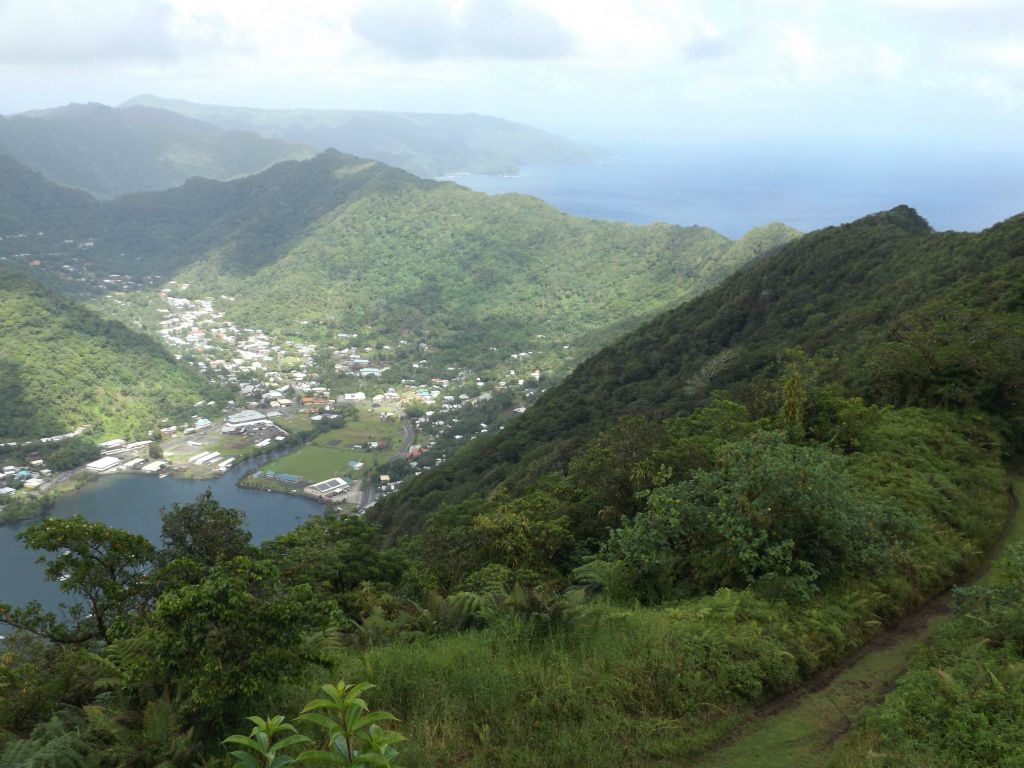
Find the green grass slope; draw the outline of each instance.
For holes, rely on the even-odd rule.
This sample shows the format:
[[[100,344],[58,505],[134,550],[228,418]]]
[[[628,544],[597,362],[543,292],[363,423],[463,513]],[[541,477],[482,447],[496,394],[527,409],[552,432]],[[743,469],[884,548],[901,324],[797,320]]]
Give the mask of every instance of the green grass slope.
[[[314,154],[309,148],[239,130],[227,130],[170,111],[139,106],[119,110],[98,104],[75,104],[0,119],[0,151],[61,185],[81,189],[99,197],[111,197],[127,193],[172,188],[195,176],[218,179],[229,179],[258,172],[284,160],[306,158]]]
[[[775,373],[786,349],[798,346],[811,353],[837,356],[836,377],[861,393],[901,405],[942,405],[980,409],[1018,424],[1017,404],[1024,373],[1024,321],[1020,315],[1024,249],[1024,216],[1014,217],[980,234],[936,233],[911,209],[903,207],[809,234],[726,279],[718,288],[651,321],[590,358],[502,433],[475,444],[373,508],[373,518],[398,530],[413,529],[442,504],[489,492],[501,483],[519,492],[546,472],[563,468],[584,443],[628,413],[660,418],[690,411],[717,389],[749,389],[759,374]]]
[[[29,439],[65,433],[87,423],[98,429],[99,434],[119,436],[144,433],[164,418],[181,419],[192,413],[192,404],[208,395],[204,382],[183,366],[176,363],[159,344],[117,322],[105,320],[75,302],[49,290],[30,277],[0,263],[0,441]]]

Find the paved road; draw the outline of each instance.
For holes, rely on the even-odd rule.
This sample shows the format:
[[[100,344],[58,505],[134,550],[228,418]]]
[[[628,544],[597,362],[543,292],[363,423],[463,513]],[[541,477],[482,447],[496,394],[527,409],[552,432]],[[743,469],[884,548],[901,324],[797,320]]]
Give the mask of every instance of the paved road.
[[[400,406],[396,406],[402,425],[402,444],[398,451],[394,454],[393,459],[403,459],[415,440],[415,428],[412,422],[405,414]],[[372,504],[376,496],[375,489],[368,472],[364,479],[358,508],[362,512]]]
[[[402,421],[403,439],[402,446],[398,455],[400,457],[404,457],[412,445],[415,438],[415,429],[411,421],[399,407],[400,417]]]
[[[47,492],[55,490],[62,484],[78,473],[86,471],[83,467],[77,467],[72,469],[59,472],[51,476],[47,483],[40,489]]]
[[[374,498],[374,490],[373,485],[370,479],[369,473],[367,473],[362,480],[362,487],[360,501],[358,507],[360,512],[365,511],[371,504]]]

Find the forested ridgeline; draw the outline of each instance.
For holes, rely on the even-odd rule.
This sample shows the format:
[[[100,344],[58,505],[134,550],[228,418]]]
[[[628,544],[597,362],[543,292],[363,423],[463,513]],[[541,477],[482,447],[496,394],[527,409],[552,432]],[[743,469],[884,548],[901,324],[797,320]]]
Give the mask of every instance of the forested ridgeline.
[[[321,149],[333,149],[383,162],[421,176],[432,177],[453,173],[514,174],[524,165],[557,165],[592,162],[596,153],[589,148],[531,126],[485,115],[387,112],[358,110],[308,109],[266,109],[212,105],[144,95],[128,100],[121,108],[143,106],[172,111],[227,129],[248,131]]]
[[[479,368],[494,357],[519,368],[512,354],[548,352],[578,360],[612,338],[609,327],[623,333],[644,319],[712,287],[741,265],[798,235],[784,224],[761,227],[735,242],[703,227],[681,227],[664,224],[638,226],[570,217],[536,199],[518,195],[486,196],[449,183],[426,188],[416,187],[369,189],[359,198],[325,216],[279,258],[255,268],[232,252],[216,252],[180,273],[179,280],[236,297],[225,310],[242,324],[278,331],[296,329],[301,322],[384,337],[422,340],[450,366]]]
[[[652,320],[582,363],[564,383],[548,392],[518,420],[411,483],[372,510],[372,518],[394,533],[420,530],[435,510],[503,487],[519,495],[546,473],[563,470],[584,445],[626,413],[658,418],[688,413],[720,389],[744,400],[756,397],[765,377],[782,375],[787,349],[797,347],[828,362],[830,379],[876,404],[946,407],[995,420],[1016,449],[1021,437],[1019,409],[1024,355],[1024,319],[1021,315],[1024,267],[1024,216],[1017,216],[980,233],[933,232],[912,209],[901,207],[845,225],[808,234],[726,279],[719,287]]]
[[[175,189],[99,202],[49,183],[9,160],[0,166],[0,198],[14,201],[0,216],[2,234],[16,236],[2,244],[12,256],[29,250],[39,232],[54,245],[30,256],[55,285],[74,291],[87,289],[80,272],[169,279],[189,284],[192,297],[232,297],[217,305],[231,321],[279,336],[290,333],[337,342],[337,332],[427,344],[438,365],[488,370],[525,352],[537,355],[547,374],[563,375],[579,360],[647,318],[707,290],[736,269],[799,235],[781,223],[760,227],[735,242],[705,227],[658,224],[639,226],[571,217],[532,197],[517,195],[488,196],[452,184],[424,180],[380,163],[329,151],[307,161],[281,163],[259,174],[229,182],[192,179]]]

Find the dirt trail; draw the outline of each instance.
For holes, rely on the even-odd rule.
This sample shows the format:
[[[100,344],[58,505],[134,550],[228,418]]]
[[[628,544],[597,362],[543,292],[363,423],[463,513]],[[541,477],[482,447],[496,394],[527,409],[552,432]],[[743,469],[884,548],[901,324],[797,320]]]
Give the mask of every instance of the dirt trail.
[[[880,701],[906,670],[915,651],[951,616],[951,593],[949,589],[872,640],[840,665],[821,671],[797,689],[759,709],[728,739],[692,764],[696,768],[764,768],[820,765],[827,759],[831,746],[850,729],[864,709]],[[1007,522],[984,564],[973,574],[968,583],[973,583],[984,577],[1004,549],[1018,516],[1018,503],[1011,484],[1007,490]]]

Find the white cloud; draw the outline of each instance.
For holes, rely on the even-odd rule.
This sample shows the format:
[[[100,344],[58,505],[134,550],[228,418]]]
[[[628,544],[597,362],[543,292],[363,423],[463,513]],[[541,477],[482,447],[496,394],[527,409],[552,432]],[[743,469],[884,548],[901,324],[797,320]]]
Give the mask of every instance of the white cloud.
[[[989,54],[994,64],[998,66],[1013,69],[1024,69],[1024,45],[1017,43],[1003,43],[995,46],[989,50]]]
[[[903,73],[905,62],[904,58],[891,47],[883,44],[876,46],[874,53],[874,69],[878,76],[884,80],[892,80],[897,78]]]
[[[789,59],[795,73],[798,78],[805,81],[812,81],[825,79],[826,75],[823,55],[819,46],[807,31],[799,27],[791,25],[787,25],[782,28],[778,47],[782,54]]]
[[[540,9],[516,0],[466,0],[456,5],[440,0],[379,0],[361,8],[351,17],[351,28],[357,35],[373,45],[402,59],[417,60],[453,57],[528,59],[558,58],[569,53],[572,47],[572,39],[556,20]]]
[[[179,55],[180,48],[170,29],[174,8],[162,0],[140,3],[129,0],[105,0],[101,3],[79,2],[72,0],[8,0],[0,6],[0,60],[23,65],[45,65],[107,61],[169,60]]]
[[[63,101],[116,101],[144,91],[200,101],[290,107],[357,107],[400,110],[485,112],[555,127],[605,121],[639,132],[670,125],[710,133],[762,125],[769,112],[796,131],[822,130],[839,108],[845,110],[844,131],[870,131],[899,108],[907,112],[907,126],[933,108],[964,116],[963,126],[1002,125],[1020,105],[1024,48],[1014,33],[1024,25],[1024,3],[987,0],[865,0],[841,3],[824,0],[575,0],[293,0],[287,3],[227,0],[0,0],[0,111],[47,106]]]
[[[918,11],[940,11],[963,10],[975,11],[1011,7],[1017,4],[1015,0],[870,0],[871,4],[877,6]]]

